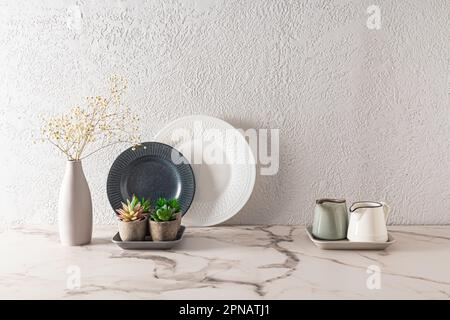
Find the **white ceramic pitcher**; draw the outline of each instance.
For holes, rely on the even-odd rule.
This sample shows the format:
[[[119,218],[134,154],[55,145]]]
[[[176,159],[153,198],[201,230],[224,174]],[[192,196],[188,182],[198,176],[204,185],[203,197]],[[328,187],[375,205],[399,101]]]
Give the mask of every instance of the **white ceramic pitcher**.
[[[365,201],[353,203],[350,208],[350,219],[347,234],[347,240],[361,242],[384,242],[388,241],[388,234],[386,224],[390,212],[390,208],[385,202]]]

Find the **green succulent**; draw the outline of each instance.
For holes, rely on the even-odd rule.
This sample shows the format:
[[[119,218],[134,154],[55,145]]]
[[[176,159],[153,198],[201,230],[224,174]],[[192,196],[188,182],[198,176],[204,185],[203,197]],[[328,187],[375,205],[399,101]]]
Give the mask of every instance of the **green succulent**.
[[[174,199],[169,200],[168,203],[168,207],[172,208],[173,209],[175,213],[180,212],[181,208],[181,207],[178,200],[174,198]]]
[[[173,212],[176,213],[180,212],[181,208],[178,199],[172,199],[168,200],[165,198],[161,197],[156,201],[155,208],[157,210],[164,207],[165,206],[170,209],[172,209]]]
[[[147,213],[151,210],[150,209],[151,204],[149,199],[146,199],[143,197],[142,196],[140,202],[143,209],[144,214],[145,213]]]
[[[164,205],[156,210],[151,216],[151,219],[157,222],[163,222],[176,220],[177,216],[176,212],[174,212],[174,209],[166,205]]]
[[[163,207],[164,206],[168,204],[168,202],[166,198],[165,198],[162,197],[158,198],[155,204],[155,208],[156,210]]]

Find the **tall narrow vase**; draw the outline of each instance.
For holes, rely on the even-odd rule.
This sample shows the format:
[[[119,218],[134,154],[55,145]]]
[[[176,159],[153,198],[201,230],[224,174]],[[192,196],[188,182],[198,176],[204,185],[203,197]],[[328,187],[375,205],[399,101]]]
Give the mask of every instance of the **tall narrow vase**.
[[[59,195],[58,214],[60,240],[63,245],[75,246],[87,244],[91,242],[92,234],[92,204],[90,191],[82,167],[81,161],[68,161],[66,165],[66,169]]]

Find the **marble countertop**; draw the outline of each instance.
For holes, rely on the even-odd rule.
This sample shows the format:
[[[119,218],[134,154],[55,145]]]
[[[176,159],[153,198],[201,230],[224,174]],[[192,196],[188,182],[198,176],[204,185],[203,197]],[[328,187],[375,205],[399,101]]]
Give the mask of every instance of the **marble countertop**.
[[[393,226],[389,229],[397,242],[384,251],[324,251],[317,248],[309,240],[303,226],[246,226],[195,228],[187,229],[183,242],[171,251],[124,251],[110,241],[116,230],[116,226],[95,226],[93,244],[81,247],[64,247],[59,244],[55,226],[44,227],[18,226],[0,230],[0,299],[131,299],[368,299],[426,299],[450,299],[450,226]]]

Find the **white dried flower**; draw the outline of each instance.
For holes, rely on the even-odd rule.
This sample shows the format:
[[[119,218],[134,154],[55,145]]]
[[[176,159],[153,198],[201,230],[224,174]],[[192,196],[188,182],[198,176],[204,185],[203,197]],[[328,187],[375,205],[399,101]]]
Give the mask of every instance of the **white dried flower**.
[[[86,98],[87,104],[86,109],[76,105],[68,114],[50,117],[46,119],[43,119],[44,123],[41,131],[42,139],[53,144],[71,160],[80,160],[110,145],[122,142],[128,142],[134,146],[138,145],[140,138],[137,132],[139,127],[136,123],[138,119],[137,115],[132,114],[131,109],[122,105],[122,96],[127,87],[127,81],[121,77],[115,75],[109,78],[111,83],[109,97],[98,96]]]

